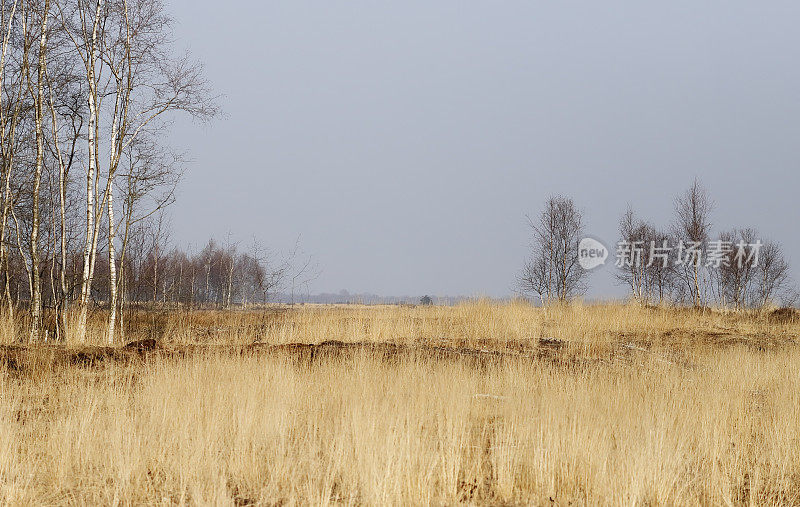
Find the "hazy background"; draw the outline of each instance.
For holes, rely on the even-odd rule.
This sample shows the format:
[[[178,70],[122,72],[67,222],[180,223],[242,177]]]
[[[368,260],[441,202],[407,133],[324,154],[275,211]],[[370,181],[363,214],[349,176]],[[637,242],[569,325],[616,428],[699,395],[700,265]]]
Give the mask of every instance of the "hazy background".
[[[223,240],[228,233],[246,243],[254,236],[277,250],[289,251],[299,234],[303,248],[319,262],[323,274],[310,286],[312,292],[348,290],[384,294],[507,295],[526,256],[529,233],[524,215],[537,213],[549,193],[570,194],[585,212],[588,232],[613,244],[619,217],[629,202],[642,215],[664,226],[671,219],[673,198],[699,176],[716,200],[715,229],[752,225],[783,243],[798,279],[800,240],[797,236],[800,146],[800,5],[796,2],[709,1],[631,2],[437,1],[243,1],[227,4],[203,0],[168,0],[176,20],[177,50],[189,49],[203,61],[228,117],[206,128],[178,121],[173,140],[193,157],[171,215],[175,241],[202,246],[211,235]],[[591,297],[620,295],[607,270],[592,277]]]

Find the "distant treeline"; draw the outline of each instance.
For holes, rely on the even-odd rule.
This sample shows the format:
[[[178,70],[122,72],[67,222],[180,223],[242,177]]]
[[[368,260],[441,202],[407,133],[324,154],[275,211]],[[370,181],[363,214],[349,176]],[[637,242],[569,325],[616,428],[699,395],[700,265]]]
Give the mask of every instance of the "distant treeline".
[[[352,294],[345,290],[335,293],[328,293],[310,294],[298,293],[293,295],[286,292],[276,292],[271,299],[275,302],[288,304],[295,303],[326,304],[408,304],[412,305],[425,304],[423,296],[384,296],[368,293],[358,293]],[[430,296],[430,304],[449,306],[464,302],[476,300],[476,297],[460,296]]]

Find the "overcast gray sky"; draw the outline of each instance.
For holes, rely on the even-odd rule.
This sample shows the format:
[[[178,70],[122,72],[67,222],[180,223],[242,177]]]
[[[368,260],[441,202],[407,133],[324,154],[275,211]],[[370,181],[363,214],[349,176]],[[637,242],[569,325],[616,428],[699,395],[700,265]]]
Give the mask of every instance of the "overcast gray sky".
[[[536,214],[549,193],[569,194],[585,212],[588,232],[613,244],[618,219],[629,203],[645,217],[665,226],[670,221],[674,197],[699,176],[716,201],[715,229],[756,225],[766,236],[780,240],[795,264],[800,263],[797,194],[800,182],[800,3],[791,1],[550,2],[540,1],[251,1],[167,0],[176,19],[178,44],[205,62],[208,77],[222,98],[227,117],[206,128],[178,120],[173,141],[193,157],[172,214],[176,242],[198,244],[229,233],[245,242],[254,235],[277,250],[289,250],[297,236],[323,269],[311,292],[350,290],[392,295],[422,293],[502,296],[509,293],[528,250],[527,214]],[[622,294],[610,281],[609,270],[592,276],[592,296]]]

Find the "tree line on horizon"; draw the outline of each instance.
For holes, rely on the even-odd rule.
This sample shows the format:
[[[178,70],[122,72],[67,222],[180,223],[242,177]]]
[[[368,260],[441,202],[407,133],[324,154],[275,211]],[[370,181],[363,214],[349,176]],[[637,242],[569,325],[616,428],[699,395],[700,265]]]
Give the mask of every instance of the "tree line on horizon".
[[[666,303],[699,307],[715,305],[739,309],[764,307],[771,304],[793,306],[800,298],[791,276],[790,266],[779,243],[762,238],[756,228],[736,228],[719,232],[713,243],[729,247],[716,252],[713,265],[707,265],[702,257],[693,258],[691,262],[679,262],[680,251],[675,245],[710,245],[714,231],[711,220],[714,204],[705,188],[696,178],[691,186],[674,200],[674,215],[672,221],[665,229],[637,216],[630,206],[619,219],[617,248],[638,245],[642,247],[636,252],[637,262],[615,263],[617,283],[627,287],[630,299],[647,304],[661,304]],[[527,219],[532,233],[531,255],[518,276],[518,287],[523,294],[533,295],[544,304],[569,301],[586,293],[590,271],[582,268],[579,261],[579,243],[585,235],[583,214],[570,197],[555,195],[548,198],[543,209],[537,217]],[[742,263],[737,255],[752,261]],[[656,248],[668,245],[672,248]]]

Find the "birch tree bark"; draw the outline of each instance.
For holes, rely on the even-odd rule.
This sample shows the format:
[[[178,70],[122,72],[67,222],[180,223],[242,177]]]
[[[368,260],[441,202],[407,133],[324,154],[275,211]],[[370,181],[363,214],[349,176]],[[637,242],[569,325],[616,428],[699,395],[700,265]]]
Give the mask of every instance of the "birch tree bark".
[[[96,203],[96,187],[98,152],[97,141],[99,113],[98,80],[96,70],[97,61],[98,41],[100,34],[100,23],[104,0],[96,0],[90,38],[86,54],[82,56],[84,62],[88,87],[88,116],[87,137],[88,161],[86,179],[86,233],[83,254],[83,272],[78,306],[79,310],[77,329],[77,339],[81,342],[85,342],[89,298],[92,284],[94,259],[96,255],[97,236]],[[85,33],[86,24],[82,23],[81,27]],[[80,50],[80,44],[76,40],[75,45]]]
[[[47,23],[49,15],[50,0],[45,0],[40,14],[41,20],[36,89],[34,99],[35,121],[36,156],[33,190],[32,207],[32,221],[29,248],[30,261],[31,287],[29,342],[34,342],[38,340],[41,328],[42,318],[42,299],[39,266],[40,191],[44,156],[43,106],[44,98],[44,89],[46,62],[47,36]]]
[[[0,49],[0,153],[2,153],[3,194],[2,205],[2,217],[0,221],[0,266],[4,271],[4,294],[6,315],[13,323],[14,317],[14,305],[12,300],[10,288],[12,283],[9,269],[7,239],[7,226],[9,210],[12,201],[11,190],[11,179],[16,126],[19,116],[20,101],[18,99],[8,110],[4,104],[4,95],[6,80],[6,68],[9,44],[18,3],[19,2],[15,0],[7,13],[5,7],[5,3],[0,6],[0,27],[3,33],[2,45]],[[22,83],[21,78],[18,85],[21,92]]]
[[[67,251],[68,234],[66,220],[67,194],[67,181],[69,173],[75,158],[77,142],[82,131],[83,119],[77,104],[72,104],[70,111],[72,122],[68,143],[68,151],[65,156],[61,148],[60,130],[51,79],[48,79],[53,151],[58,165],[58,225],[59,251],[59,294],[56,300],[56,338],[62,340],[68,335],[67,317],[69,298],[66,275],[68,258]]]

